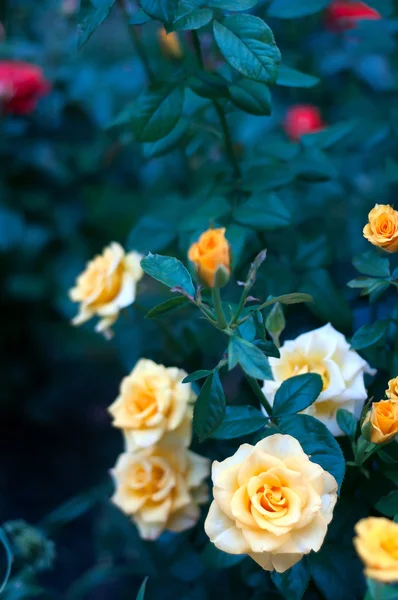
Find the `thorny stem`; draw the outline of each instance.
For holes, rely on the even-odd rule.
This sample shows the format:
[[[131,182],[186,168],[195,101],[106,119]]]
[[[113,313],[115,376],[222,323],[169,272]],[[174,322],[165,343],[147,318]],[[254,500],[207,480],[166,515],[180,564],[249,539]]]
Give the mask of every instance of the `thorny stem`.
[[[238,180],[241,178],[241,172],[234,150],[230,132],[223,108],[215,98],[212,102],[218,116],[222,128],[226,153],[234,174],[235,179]],[[193,30],[191,33],[194,47],[198,62],[201,69],[205,69],[199,37],[197,31]]]
[[[151,83],[155,81],[155,76],[151,68],[147,54],[144,46],[134,26],[129,24],[129,17],[128,0],[118,0],[119,5],[128,23],[128,30],[133,43],[135,49],[141,61],[145,71],[148,79]]]

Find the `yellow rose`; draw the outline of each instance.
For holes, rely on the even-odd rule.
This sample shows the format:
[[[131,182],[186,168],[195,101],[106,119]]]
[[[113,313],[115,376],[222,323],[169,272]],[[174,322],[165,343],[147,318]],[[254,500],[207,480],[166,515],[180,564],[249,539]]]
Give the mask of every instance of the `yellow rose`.
[[[387,442],[394,438],[398,433],[398,400],[393,399],[389,399],[373,403],[363,423],[363,428],[367,427],[370,423],[370,440],[372,443],[379,444]]]
[[[136,294],[136,283],[144,276],[140,263],[142,256],[134,251],[126,255],[120,244],[113,242],[103,250],[103,254],[97,256],[87,264],[85,271],[77,278],[76,286],[70,290],[70,297],[72,301],[81,303],[78,315],[71,321],[75,325],[80,325],[95,316],[99,316],[100,320],[96,327],[96,331],[101,332],[110,337],[110,328],[118,318],[120,310],[130,305],[134,302]]]
[[[389,205],[376,205],[370,212],[368,216],[369,222],[363,229],[363,234],[366,239],[374,245],[384,249],[389,252],[394,252],[398,251],[398,212]]]
[[[218,229],[209,229],[201,235],[197,243],[192,244],[189,250],[188,255],[189,259],[193,262],[197,271],[199,278],[209,287],[215,287],[215,277],[218,269],[224,269],[227,277],[230,275],[230,248],[228,242],[225,237],[225,227]]]
[[[334,477],[317,464],[310,461],[297,440],[289,435],[275,434],[262,440],[255,445],[243,444],[234,455],[221,462],[214,461],[212,469],[214,499],[205,523],[205,531],[217,548],[231,554],[248,554],[265,570],[283,572],[298,562],[304,554],[319,550],[324,540],[337,498],[337,483]]]
[[[133,453],[121,454],[112,473],[116,488],[112,501],[135,522],[142,538],[152,540],[156,539],[165,530],[179,532],[193,527],[199,518],[199,504],[204,503],[208,500],[208,490],[204,481],[209,476],[210,464],[209,460],[175,444],[170,435],[168,440],[163,440],[159,445]]]
[[[133,451],[151,446],[159,441],[165,433],[172,432],[186,447],[190,444],[192,432],[192,404],[196,398],[190,383],[182,383],[183,379],[187,376],[186,372],[175,367],[166,367],[146,359],[140,359],[130,374],[121,381],[119,397],[108,409],[113,418],[113,425],[124,430],[127,451]]]
[[[177,34],[174,32],[167,33],[163,27],[158,30],[158,36],[160,45],[162,52],[165,56],[170,57],[175,59],[179,59],[183,57],[183,51]]]
[[[369,517],[358,522],[355,528],[357,536],[354,540],[354,544],[357,552],[365,565],[365,573],[367,577],[381,582],[390,583],[398,582],[398,524],[384,518]]]
[[[388,388],[386,391],[386,396],[391,399],[394,399],[398,400],[398,377],[395,378],[388,381]]]

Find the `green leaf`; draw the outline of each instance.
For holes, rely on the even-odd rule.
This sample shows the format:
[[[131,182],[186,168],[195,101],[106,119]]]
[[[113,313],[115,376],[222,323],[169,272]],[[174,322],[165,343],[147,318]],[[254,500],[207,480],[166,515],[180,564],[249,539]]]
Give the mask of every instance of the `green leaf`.
[[[137,26],[145,24],[151,21],[151,17],[145,13],[142,9],[138,9],[134,14],[130,16],[129,20],[129,24],[135,26]]]
[[[211,437],[214,439],[230,439],[239,437],[253,433],[266,425],[267,421],[266,417],[258,410],[250,406],[227,406],[225,416],[220,426],[212,433]]]
[[[211,21],[213,17],[213,13],[211,9],[207,8],[196,8],[190,13],[179,18],[177,12],[177,17],[173,24],[168,30],[175,31],[179,31],[196,30],[207,25]]]
[[[151,19],[159,20],[166,24],[170,24],[174,21],[176,13],[177,4],[177,0],[139,0],[140,6],[145,12],[147,14],[153,18]]]
[[[171,223],[151,214],[146,214],[138,220],[128,236],[127,245],[127,249],[139,252],[157,251],[165,248],[173,241],[176,236],[176,232]]]
[[[291,215],[275,193],[271,192],[256,192],[245,202],[237,207],[234,213],[234,220],[241,224],[260,231],[272,231],[291,225]]]
[[[248,79],[241,79],[229,87],[230,96],[234,105],[250,114],[259,116],[271,114],[271,95],[267,85]]]
[[[310,147],[314,146],[322,149],[326,149],[331,147],[347,135],[352,132],[356,124],[353,120],[346,122],[342,122],[326,128],[321,131],[303,135],[300,140],[303,145]]]
[[[207,438],[218,428],[222,421],[225,413],[226,401],[224,393],[218,372],[214,371],[208,376],[199,394],[194,406],[193,425],[199,439],[199,442],[203,442]]]
[[[182,383],[188,383],[196,381],[209,376],[213,371],[209,370],[198,370],[194,372],[193,372],[183,379]]]
[[[355,440],[357,425],[357,421],[352,413],[345,409],[341,408],[337,410],[336,417],[337,423],[341,430],[353,441]]]
[[[344,477],[345,467],[345,461],[340,446],[326,427],[317,419],[308,415],[292,415],[284,417],[278,419],[277,424],[280,429],[285,433],[295,437],[300,443],[305,453],[310,456],[312,461],[322,466],[322,468],[332,474],[340,487]]]
[[[303,276],[299,287],[304,292],[308,292],[313,297],[314,303],[308,306],[319,318],[325,322],[329,321],[338,329],[346,329],[350,327],[351,323],[351,311],[347,301],[340,289],[337,288],[326,269],[321,268],[306,272]]]
[[[166,85],[159,87],[153,87],[141,94],[133,106],[129,113],[129,121],[132,129],[138,142],[155,142],[167,136],[176,126],[180,118],[182,110],[184,98],[184,90],[182,86],[177,85]]]
[[[313,299],[312,296],[306,293],[291,293],[269,298],[268,300],[260,305],[254,306],[249,308],[249,312],[255,312],[263,309],[272,305],[276,303],[280,303],[286,305],[301,303],[313,303]]]
[[[213,26],[216,43],[224,57],[231,66],[250,79],[265,83],[276,81],[277,73],[277,66],[281,57],[279,50],[276,45],[272,31],[260,18],[250,15],[233,15],[225,17],[221,22],[215,20]]]
[[[188,79],[188,84],[194,93],[203,98],[207,98],[211,99],[225,97],[229,97],[228,82],[223,77],[216,73],[210,73],[200,71]]]
[[[188,122],[185,118],[181,117],[175,127],[164,137],[156,142],[148,143],[144,143],[142,147],[144,158],[156,158],[167,154],[175,149],[179,145],[186,135]]]
[[[398,491],[392,491],[387,495],[383,497],[376,503],[375,508],[381,513],[386,516],[391,517],[395,517],[398,513]]]
[[[149,311],[145,316],[145,318],[154,319],[163,317],[164,315],[176,310],[183,308],[190,305],[189,300],[184,296],[178,296],[169,299],[156,306]]]
[[[283,573],[279,573],[274,570],[271,574],[272,580],[279,591],[285,600],[301,600],[308,586],[310,577],[310,568],[306,557],[303,557],[298,563]]]
[[[246,11],[252,8],[257,4],[258,0],[210,0],[206,3],[210,6],[222,10],[228,10],[234,12]]]
[[[307,0],[303,2],[300,0],[274,0],[266,13],[270,16],[285,19],[291,19],[307,16],[321,11],[329,4],[330,0]]]
[[[355,257],[352,262],[354,267],[361,273],[368,276],[385,278],[390,276],[390,272],[389,259],[379,255],[375,250],[369,250]]]
[[[276,84],[281,86],[292,87],[307,88],[312,87],[318,84],[320,80],[319,78],[314,76],[303,73],[293,68],[287,66],[281,63],[278,68],[278,73],[277,77]]]
[[[195,296],[195,289],[190,274],[181,261],[180,261],[174,257],[164,256],[150,253],[141,260],[141,266],[146,273],[158,281],[170,288],[178,287],[184,289],[191,297]]]
[[[351,348],[358,350],[383,343],[385,338],[386,337],[390,322],[389,320],[380,320],[372,324],[361,326],[355,333],[351,341]]]
[[[98,28],[108,15],[115,1],[116,0],[81,0],[79,10],[77,15],[78,47],[81,48],[86,43],[97,28]]]
[[[314,373],[309,373],[291,377],[283,382],[276,393],[273,408],[273,415],[276,417],[286,414],[293,414],[301,412],[316,401],[322,391],[323,383],[321,376]]]
[[[6,560],[6,567],[5,572],[2,579],[2,583],[0,585],[0,593],[3,591],[9,579],[11,572],[13,557],[10,545],[8,539],[4,530],[0,527],[0,541],[2,545],[5,552]]]
[[[364,598],[365,588],[365,583],[363,575],[363,566],[356,555],[352,546],[348,547],[344,547],[341,543],[335,544],[325,543],[319,552],[312,552],[309,556],[311,576],[320,592],[325,600],[336,600],[340,599],[349,600],[357,600]]]
[[[253,343],[265,354],[272,357],[276,358],[280,358],[280,354],[279,350],[275,344],[272,341],[268,340],[255,340]]]
[[[136,597],[136,600],[144,600],[145,596],[146,587],[148,579],[148,577],[145,577],[140,587]]]
[[[228,554],[217,549],[210,541],[205,547],[201,555],[201,558],[206,567],[210,569],[224,569],[232,567],[238,564],[243,561],[246,555],[238,555]]]
[[[241,338],[233,336],[230,339],[228,350],[229,369],[232,369],[239,363],[246,374],[257,379],[273,379],[272,372],[267,358],[261,350],[251,343]]]

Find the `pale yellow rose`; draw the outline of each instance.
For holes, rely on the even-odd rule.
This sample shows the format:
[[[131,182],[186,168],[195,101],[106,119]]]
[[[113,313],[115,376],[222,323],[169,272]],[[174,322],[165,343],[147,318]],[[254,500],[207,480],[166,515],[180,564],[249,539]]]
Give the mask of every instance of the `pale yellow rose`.
[[[389,252],[394,252],[398,251],[398,211],[394,210],[390,205],[376,205],[370,212],[368,216],[369,222],[363,229],[363,235],[369,242]]]
[[[282,382],[293,376],[308,373],[318,373],[323,379],[323,389],[316,402],[302,412],[311,415],[320,420],[335,436],[344,434],[337,425],[336,415],[338,408],[344,408],[351,412],[358,418],[361,412],[364,402],[367,398],[367,392],[364,385],[364,373],[372,374],[376,373],[358,353],[351,349],[343,334],[337,331],[330,323],[320,328],[305,333],[292,340],[286,341],[280,349],[280,358],[269,357],[269,361],[274,379],[264,381],[263,391],[272,406],[275,394]]]
[[[80,302],[80,309],[78,315],[71,321],[75,325],[80,325],[95,316],[101,317],[95,329],[109,336],[111,327],[118,318],[120,310],[132,304],[136,296],[136,284],[144,276],[140,263],[142,256],[136,252],[126,253],[120,244],[113,242],[103,250],[103,254],[97,256],[87,264],[85,271],[77,278],[76,286],[70,290],[70,298],[75,302]]]
[[[366,576],[372,579],[386,583],[393,583],[398,582],[398,524],[384,518],[369,517],[358,522],[355,528],[356,536],[354,539],[354,544],[357,552],[365,565],[365,572]]]
[[[157,539],[164,530],[179,532],[194,527],[200,515],[199,505],[208,501],[208,490],[205,480],[209,475],[210,463],[208,459],[196,454],[177,444],[172,436],[167,436],[158,445],[133,453],[121,454],[112,473],[116,488],[112,501],[135,522],[142,538],[152,540]]]
[[[183,379],[187,376],[186,372],[175,367],[166,367],[146,359],[140,359],[130,374],[122,380],[118,397],[108,410],[113,417],[113,426],[123,429],[126,442],[126,451],[133,451],[148,447],[156,443],[168,432],[172,432],[184,446],[189,446],[192,433],[192,404],[196,398],[190,383],[182,383]]]
[[[167,33],[164,27],[161,27],[158,31],[158,36],[160,45],[162,52],[165,56],[170,57],[175,59],[179,59],[183,57],[183,52],[179,38],[177,33],[173,32]]]
[[[243,444],[233,456],[221,462],[214,461],[212,469],[214,499],[205,523],[205,531],[216,547],[229,554],[248,554],[265,570],[283,572],[298,562],[304,554],[319,550],[324,540],[337,498],[337,483],[334,477],[309,459],[296,439],[288,435],[276,434],[265,438],[255,445]]]
[[[397,377],[390,380],[389,380],[388,384],[388,388],[386,391],[386,395],[388,398],[398,400],[398,377]]]
[[[211,228],[202,234],[197,242],[191,245],[188,252],[188,259],[193,262],[199,278],[210,288],[215,287],[215,280],[216,274],[219,269],[223,269],[225,273],[224,281],[227,282],[230,272],[230,265],[231,261],[229,244],[225,237],[225,228],[213,229]]]
[[[377,444],[386,443],[398,435],[398,399],[389,399],[373,403],[367,414],[362,426],[366,430],[370,429],[370,435],[368,434],[371,442]]]

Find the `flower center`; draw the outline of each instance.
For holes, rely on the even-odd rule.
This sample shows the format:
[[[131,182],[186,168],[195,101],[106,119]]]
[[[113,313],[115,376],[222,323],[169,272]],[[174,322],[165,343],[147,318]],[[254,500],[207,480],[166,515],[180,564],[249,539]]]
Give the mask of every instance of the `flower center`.
[[[398,560],[398,538],[394,535],[391,535],[391,534],[382,539],[381,544],[382,549],[384,550],[391,556],[396,560]]]
[[[324,364],[320,362],[313,362],[306,360],[303,356],[303,360],[295,364],[292,369],[292,376],[310,373],[315,373],[320,375],[322,379],[323,385],[322,391],[325,391],[328,387],[330,383],[330,376],[328,371]]]
[[[281,487],[263,488],[258,489],[258,493],[261,494],[260,503],[263,508],[268,511],[273,512],[279,512],[287,508],[287,501],[283,494]]]

